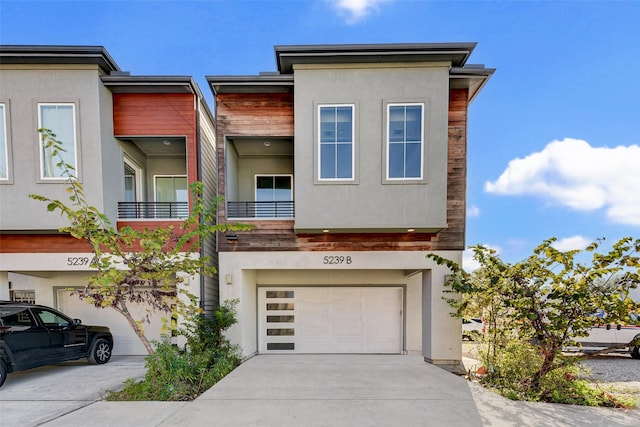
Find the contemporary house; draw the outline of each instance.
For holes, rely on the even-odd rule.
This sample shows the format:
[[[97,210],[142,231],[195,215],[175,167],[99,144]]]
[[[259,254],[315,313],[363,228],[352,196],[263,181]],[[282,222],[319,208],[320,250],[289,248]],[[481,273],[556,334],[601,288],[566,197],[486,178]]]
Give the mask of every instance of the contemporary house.
[[[87,244],[57,230],[67,222],[65,218],[47,211],[45,205],[28,197],[31,193],[67,201],[65,180],[61,177],[50,152],[43,147],[37,130],[44,127],[53,130],[66,147],[65,160],[73,165],[91,204],[104,212],[116,227],[162,227],[170,224],[177,225],[189,212],[188,184],[196,180],[204,182],[207,197],[213,198],[216,193],[216,157],[214,121],[199,89],[190,76],[134,76],[122,71],[104,48],[89,46],[0,46],[0,299],[25,300],[55,307],[87,323],[107,324],[116,336],[115,354],[145,354],[144,348],[123,318],[111,309],[98,310],[70,295],[69,288],[85,286],[92,254]],[[204,308],[213,309],[217,303],[218,282],[204,277],[188,277],[189,291],[200,297]],[[159,337],[162,314],[155,313],[147,331],[153,337]],[[202,250],[215,256],[214,241]],[[145,307],[138,307],[140,319],[145,313]]]
[[[451,317],[442,293],[448,270],[425,258],[430,252],[461,262],[465,241],[467,123],[468,107],[495,70],[467,63],[475,43],[441,43],[437,44],[402,44],[275,46],[277,71],[247,76],[210,76],[206,77],[215,97],[219,192],[226,200],[218,212],[220,223],[252,223],[253,231],[224,233],[218,237],[220,300],[238,298],[238,323],[229,333],[231,340],[240,345],[245,355],[295,353],[367,353],[422,354],[426,361],[452,369],[458,368],[461,358],[460,321]]]

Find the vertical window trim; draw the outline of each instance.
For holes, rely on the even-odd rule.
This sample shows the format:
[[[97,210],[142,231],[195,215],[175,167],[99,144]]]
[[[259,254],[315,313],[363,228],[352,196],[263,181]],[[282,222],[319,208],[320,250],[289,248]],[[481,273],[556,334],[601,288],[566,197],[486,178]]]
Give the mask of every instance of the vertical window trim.
[[[73,166],[74,168],[73,174],[76,179],[80,179],[81,170],[78,159],[79,159],[78,134],[77,103],[73,102],[37,102],[38,125],[38,129],[43,128],[41,106],[71,106],[73,110],[72,119],[73,117],[73,122],[72,126],[73,132],[74,162]],[[63,176],[61,177],[56,176],[50,177],[46,177],[44,173],[44,149],[42,141],[42,135],[37,131],[39,158],[39,162],[40,180],[50,182],[55,182],[64,181],[68,178]],[[57,132],[53,130],[55,134]]]
[[[356,127],[356,106],[352,103],[329,103],[325,104],[317,104],[317,130],[316,134],[317,142],[317,148],[316,152],[317,158],[316,164],[317,170],[316,178],[318,182],[326,183],[355,182],[356,168],[356,143],[355,139]],[[339,107],[351,107],[351,120],[352,125],[351,130],[351,178],[322,178],[321,150],[322,146],[321,141],[321,112],[322,108],[336,108]]]
[[[4,134],[0,136],[4,141],[4,147],[2,147],[4,150],[4,164],[3,166],[7,175],[5,176],[0,175],[0,183],[11,183],[12,172],[11,163],[11,159],[10,140],[9,138],[10,134],[8,126],[10,121],[8,119],[9,113],[8,102],[0,101],[0,108],[2,112],[0,119],[2,122]]]
[[[423,102],[386,102],[385,133],[385,181],[390,182],[423,182],[425,178],[425,161],[424,157],[425,151],[425,120],[426,104]],[[390,126],[390,109],[395,106],[421,106],[421,133],[420,164],[420,176],[408,178],[405,177],[399,178],[390,177]],[[406,164],[405,166],[405,176],[406,174]]]

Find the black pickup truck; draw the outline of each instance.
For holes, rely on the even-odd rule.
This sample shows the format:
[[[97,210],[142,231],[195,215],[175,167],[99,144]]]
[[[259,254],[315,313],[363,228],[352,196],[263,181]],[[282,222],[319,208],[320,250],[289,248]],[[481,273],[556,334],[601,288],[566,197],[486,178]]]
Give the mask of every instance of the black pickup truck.
[[[79,319],[72,319],[56,310],[45,306],[18,302],[0,301],[0,387],[4,382],[8,373],[66,361],[87,358],[91,364],[104,364],[110,359],[114,342],[113,337],[108,327],[83,325]]]

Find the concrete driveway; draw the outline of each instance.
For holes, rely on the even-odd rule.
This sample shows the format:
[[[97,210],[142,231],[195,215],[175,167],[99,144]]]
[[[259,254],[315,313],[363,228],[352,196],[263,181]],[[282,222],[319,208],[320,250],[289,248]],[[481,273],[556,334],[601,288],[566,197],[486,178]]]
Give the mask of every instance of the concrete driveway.
[[[109,391],[119,389],[125,379],[132,377],[141,378],[145,373],[143,356],[114,356],[106,365],[91,365],[85,360],[63,363],[9,374],[4,385],[0,389],[0,426],[34,426],[52,420],[103,399]]]
[[[97,402],[44,424],[48,427],[93,426],[112,425],[120,427],[165,426],[460,426],[574,426],[579,425],[640,426],[640,410],[633,411],[510,401],[465,380],[424,362],[420,356],[350,355],[263,355],[250,359],[193,402]]]
[[[640,412],[611,409],[510,401],[465,380],[424,362],[419,356],[350,355],[262,355],[249,360],[193,402],[109,402],[100,400],[106,390],[117,388],[125,378],[143,375],[143,357],[116,357],[106,366],[92,366],[79,362],[38,369],[10,377],[0,392],[0,426],[62,426],[115,426],[122,427],[169,426],[454,426],[574,426],[579,425],[640,426]]]

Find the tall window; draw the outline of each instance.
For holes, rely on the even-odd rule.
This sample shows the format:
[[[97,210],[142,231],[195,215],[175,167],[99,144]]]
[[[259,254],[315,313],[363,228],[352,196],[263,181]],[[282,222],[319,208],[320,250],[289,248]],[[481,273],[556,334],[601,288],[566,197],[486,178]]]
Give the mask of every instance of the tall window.
[[[423,114],[424,104],[389,104],[387,114],[387,179],[421,179],[423,175]]]
[[[77,175],[76,153],[75,110],[75,105],[70,103],[60,104],[45,104],[43,103],[38,105],[39,109],[39,128],[44,128],[49,129],[56,134],[56,139],[60,140],[65,151],[59,153],[65,163],[69,164],[76,169],[75,175]],[[62,170],[56,166],[60,159],[53,155],[51,148],[45,147],[40,138],[41,150],[41,178],[58,178],[62,177]]]
[[[5,105],[0,103],[0,180],[5,180],[9,178],[8,171],[8,148],[6,126],[6,118]]]
[[[319,107],[319,180],[352,180],[354,176],[354,109],[354,105],[328,105]]]

